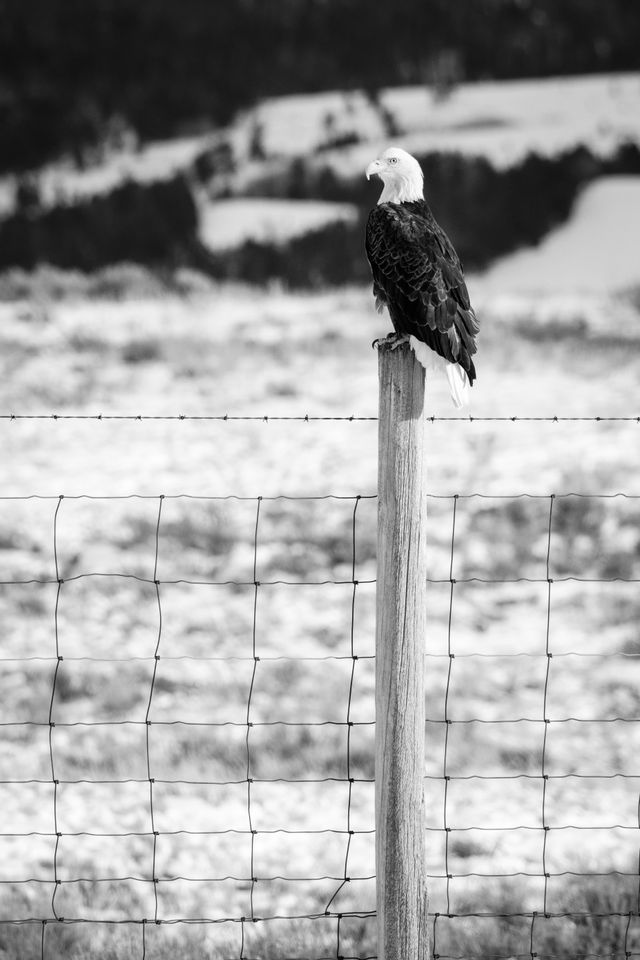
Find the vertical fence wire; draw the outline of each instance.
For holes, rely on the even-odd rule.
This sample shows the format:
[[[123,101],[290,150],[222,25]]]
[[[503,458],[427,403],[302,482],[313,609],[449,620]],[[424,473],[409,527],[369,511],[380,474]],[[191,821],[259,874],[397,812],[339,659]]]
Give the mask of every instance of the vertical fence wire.
[[[547,708],[552,655],[550,648],[551,619],[552,599],[552,581],[550,564],[554,495],[550,495],[549,503],[546,558],[547,606],[545,637],[545,654],[546,660],[543,693],[543,738],[541,754],[541,779],[542,787],[541,810],[541,825],[543,833],[542,852],[543,898],[543,914],[547,916],[548,883],[550,876],[547,867],[547,845],[549,830],[546,814],[546,810],[548,775],[546,771],[547,751],[547,741],[550,721]]]
[[[155,545],[153,568],[153,583],[157,605],[158,625],[156,643],[153,658],[153,665],[149,692],[144,721],[145,725],[145,750],[146,768],[149,791],[149,821],[152,838],[151,879],[154,903],[154,921],[158,921],[158,884],[159,880],[156,869],[157,853],[157,847],[159,832],[156,828],[154,808],[154,778],[152,774],[150,748],[151,722],[150,717],[160,656],[159,652],[162,635],[163,620],[162,615],[162,605],[158,575],[158,566],[160,542],[160,529],[164,496],[160,495],[159,499],[154,541]]]
[[[54,703],[59,672],[63,658],[60,653],[59,632],[59,616],[61,596],[63,581],[60,575],[58,555],[58,518],[63,499],[62,494],[57,501],[53,521],[53,549],[56,585],[54,617],[55,664],[52,682],[48,717],[49,753],[52,787],[53,785],[53,822],[55,835],[52,870],[53,874],[53,888],[51,902],[51,911],[55,919],[62,919],[56,912],[55,901],[60,881],[58,875],[58,852],[61,835],[58,822],[58,791],[59,781],[56,775],[54,756],[54,738],[53,734],[55,723],[53,719]]]
[[[458,496],[454,494],[452,511],[451,539],[449,565],[449,579],[450,585],[447,626],[447,671],[443,705],[444,717],[443,776],[444,787],[443,792],[443,828],[445,836],[445,855],[444,853],[446,884],[446,914],[451,913],[450,884],[452,877],[450,871],[449,856],[450,830],[447,817],[447,809],[448,791],[450,778],[448,771],[448,752],[450,728],[449,705],[453,665],[455,655],[452,651],[452,628],[455,580],[453,575],[454,571],[456,516],[458,501]]]
[[[246,758],[247,813],[248,827],[250,834],[250,893],[249,897],[250,919],[254,920],[254,892],[256,880],[255,873],[255,840],[256,834],[253,823],[251,803],[252,797],[251,789],[253,780],[252,775],[250,738],[252,725],[251,716],[252,699],[259,659],[257,655],[257,631],[258,593],[260,586],[258,578],[258,537],[262,497],[257,497],[253,548],[253,584],[254,588],[253,601],[252,640],[252,671],[247,700],[246,717],[246,736],[245,740]]]

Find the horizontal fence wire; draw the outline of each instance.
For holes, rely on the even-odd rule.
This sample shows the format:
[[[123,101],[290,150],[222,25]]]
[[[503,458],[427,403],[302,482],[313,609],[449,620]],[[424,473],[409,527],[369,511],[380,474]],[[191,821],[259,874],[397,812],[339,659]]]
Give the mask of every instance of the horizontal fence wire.
[[[258,497],[122,496],[1,496],[0,598],[5,634],[0,735],[6,748],[0,774],[3,815],[0,931],[21,929],[32,938],[21,953],[50,960],[62,954],[58,931],[88,929],[106,953],[111,929],[135,931],[133,946],[117,955],[147,958],[185,953],[184,939],[173,954],[161,953],[161,930],[206,931],[206,956],[253,960],[274,949],[281,958],[372,960],[376,956],[372,702],[375,583],[376,496]],[[618,493],[429,496],[426,797],[432,957],[628,957],[640,955],[640,704],[637,582],[640,578],[640,496]],[[113,566],[105,572],[90,565],[104,552]],[[205,553],[220,560],[207,572]]]
[[[34,414],[30,413],[20,414],[0,414],[0,420],[11,421],[31,420],[44,421],[170,421],[241,422],[352,422],[378,422],[378,416],[351,415],[347,416],[325,415],[230,415],[226,414],[214,415],[160,414],[58,414],[54,413]],[[425,417],[425,422],[431,423],[446,422],[513,422],[568,423],[633,422],[640,423],[640,416],[471,416],[441,416],[431,415]]]

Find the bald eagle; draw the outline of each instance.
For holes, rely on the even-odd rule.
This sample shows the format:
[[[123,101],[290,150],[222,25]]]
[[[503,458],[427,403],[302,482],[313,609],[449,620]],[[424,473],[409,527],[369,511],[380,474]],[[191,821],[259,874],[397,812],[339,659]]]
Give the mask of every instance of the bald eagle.
[[[467,403],[469,388],[477,375],[472,358],[477,349],[476,341],[479,325],[470,302],[461,264],[452,244],[435,219],[423,195],[423,172],[417,160],[403,149],[392,146],[367,167],[366,177],[377,176],[383,181],[383,189],[377,205],[370,213],[366,229],[366,250],[373,277],[373,290],[379,311],[387,306],[394,329],[389,338],[395,345],[408,340],[425,369],[443,366],[447,375],[454,405],[460,407]]]

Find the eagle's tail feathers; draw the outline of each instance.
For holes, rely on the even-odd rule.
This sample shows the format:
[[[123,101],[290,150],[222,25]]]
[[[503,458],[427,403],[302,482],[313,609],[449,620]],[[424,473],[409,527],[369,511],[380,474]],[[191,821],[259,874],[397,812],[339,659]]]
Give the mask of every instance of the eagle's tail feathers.
[[[439,358],[429,346],[424,342],[419,340],[414,336],[410,336],[410,345],[414,352],[416,357],[427,372],[436,368]]]
[[[440,356],[424,342],[418,340],[415,336],[410,336],[410,344],[417,358],[427,372],[444,368],[448,381],[453,403],[458,409],[469,404],[470,397],[470,382],[468,374],[460,364],[449,361]]]
[[[447,377],[454,406],[459,409],[464,406],[468,406],[469,400],[470,383],[466,371],[458,364],[448,362],[445,368]]]

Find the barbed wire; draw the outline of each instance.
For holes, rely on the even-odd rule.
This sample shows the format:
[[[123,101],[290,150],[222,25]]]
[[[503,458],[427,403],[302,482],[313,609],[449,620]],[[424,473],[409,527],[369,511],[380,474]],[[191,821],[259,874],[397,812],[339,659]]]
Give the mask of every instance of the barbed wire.
[[[304,422],[308,423],[323,422],[378,422],[378,416],[348,415],[276,415],[264,414],[260,415],[154,414],[106,414],[6,413],[0,415],[0,420],[11,421],[31,420],[42,421],[135,421],[144,422],[163,421],[246,422]],[[506,422],[573,423],[581,422],[588,423],[629,422],[640,423],[640,416],[524,416],[520,415],[502,416],[444,416],[428,415],[424,418],[427,423],[451,422],[466,423]]]
[[[367,736],[375,722],[362,716],[362,703],[370,697],[373,656],[368,638],[373,622],[370,548],[372,515],[362,516],[366,505],[375,506],[375,495],[193,497],[187,494],[104,497],[82,495],[0,497],[0,502],[17,502],[51,501],[53,574],[24,578],[11,574],[0,579],[4,600],[26,584],[50,588],[53,602],[35,617],[42,630],[49,619],[51,652],[40,651],[24,625],[25,648],[0,659],[25,674],[41,665],[49,670],[48,688],[32,673],[32,716],[11,697],[11,673],[0,725],[1,737],[23,745],[19,761],[11,749],[0,774],[0,788],[13,791],[48,790],[49,823],[35,815],[32,794],[24,792],[20,818],[11,807],[0,832],[0,840],[19,844],[24,863],[5,856],[0,884],[7,895],[0,930],[27,926],[38,939],[37,957],[52,960],[58,955],[52,932],[61,928],[130,928],[141,932],[140,957],[146,958],[150,929],[239,929],[239,946],[219,950],[224,960],[248,960],[261,955],[260,940],[277,923],[291,926],[290,945],[277,954],[288,960],[375,960],[375,913],[364,892],[374,884],[369,794],[374,782]],[[640,956],[640,866],[634,865],[630,843],[640,828],[637,800],[640,774],[622,758],[632,756],[640,722],[637,697],[591,702],[591,711],[571,709],[571,690],[599,679],[588,665],[625,663],[625,671],[640,662],[638,644],[593,650],[559,644],[568,619],[561,585],[573,582],[584,599],[592,589],[639,582],[632,529],[637,529],[636,495],[624,493],[492,494],[432,495],[432,549],[437,562],[426,583],[434,598],[430,632],[443,638],[424,651],[429,668],[427,793],[433,958],[459,959],[464,936],[479,936],[479,924],[495,922],[510,935],[501,947],[479,939],[478,957],[551,957],[544,926],[562,920],[591,935],[592,951],[573,945],[571,957]],[[235,500],[253,506],[253,521],[246,535],[247,576],[226,579],[166,577],[162,568],[169,502],[179,502],[187,513],[198,500],[223,506]],[[157,504],[147,543],[151,560],[148,576],[120,571],[69,573],[64,512],[83,500]],[[246,601],[243,646],[177,652],[169,620],[170,590],[181,585],[220,588]],[[71,617],[84,617],[73,590],[85,583],[109,599],[115,586],[146,589],[156,608],[145,657],[122,648],[107,622],[96,655],[69,636]],[[490,589],[537,584],[540,634],[531,650],[517,634],[510,645],[478,650],[465,622],[474,610],[463,592],[470,585]],[[67,670],[94,664],[148,666],[139,715],[81,718],[64,715],[75,696]],[[242,716],[181,716],[171,676],[162,675],[166,664],[246,667]],[[284,518],[269,528],[266,506],[273,501],[297,509],[317,501],[345,514],[329,534],[340,559],[303,563],[296,580],[279,576],[273,537],[291,549],[314,533],[309,517],[290,534]],[[280,646],[267,608],[271,590],[316,587],[317,649]],[[94,753],[74,755],[69,732],[142,733],[139,767],[103,769]],[[345,668],[341,694],[328,682],[318,716],[309,711],[310,688],[297,690],[294,679],[272,692],[266,672],[270,664],[289,669],[298,664]],[[588,536],[601,538],[599,552],[578,555],[588,577],[565,571],[583,516],[557,512],[572,499],[630,513],[591,518]],[[72,857],[69,843],[79,840],[145,843],[128,862],[116,859],[92,869]],[[535,682],[527,672],[517,710],[500,707],[501,670],[519,664],[543,666]],[[280,819],[265,820],[265,787],[341,789],[339,817],[331,810],[338,797],[321,792],[273,801]],[[344,648],[327,651],[323,611],[331,606],[334,588],[349,593],[339,620]],[[193,743],[195,769],[160,762],[163,731],[180,731],[184,752]],[[486,570],[474,569],[468,543],[478,544],[482,533],[514,547],[506,559],[486,554]],[[114,811],[96,794],[74,826],[68,789],[113,787]],[[166,810],[187,798],[193,809],[202,801],[212,806],[210,819],[172,825]],[[517,536],[536,546],[540,575],[504,576],[505,565],[518,575]],[[513,523],[513,538],[473,527],[475,503],[487,511],[493,520]],[[216,732],[241,735],[233,763],[215,760]],[[625,558],[610,557],[617,575],[604,575],[601,527]],[[263,760],[267,749],[291,751],[286,768],[269,775]],[[230,807],[202,800],[206,789],[242,790]],[[570,657],[581,667],[564,699],[557,696],[567,675],[556,673]],[[574,724],[576,757],[560,753],[554,737]],[[266,748],[261,736],[266,731],[300,733],[292,748],[281,742]],[[292,716],[265,715],[267,697],[287,697]],[[598,747],[585,747],[590,724],[607,735],[604,767]],[[310,923],[324,929],[296,949],[297,923]],[[621,922],[609,945],[598,940],[597,922]],[[579,855],[594,836],[605,837],[606,857],[595,846],[588,866]],[[325,769],[312,769],[325,737],[335,735]],[[192,842],[227,844],[227,853],[202,857]],[[539,503],[532,517],[509,514],[510,501]],[[108,917],[118,886],[132,907]],[[332,859],[309,853],[311,840],[332,845]],[[509,884],[507,900],[493,899],[488,883]],[[134,807],[116,798],[124,788],[139,788]],[[27,853],[29,841],[49,843],[49,855]],[[493,660],[497,669],[484,682],[477,665]],[[591,800],[584,809],[571,791],[588,788]],[[208,693],[227,703],[224,684],[216,682]],[[292,840],[276,857],[263,844]],[[77,535],[88,544],[96,536],[89,522]],[[556,843],[575,832],[580,850]],[[512,752],[523,769],[513,769],[499,751]],[[48,916],[32,907],[49,893]],[[527,800],[503,790],[537,789]],[[625,741],[613,739],[616,723],[629,732]],[[203,901],[199,883],[219,890]],[[492,730],[508,732],[512,740],[491,740]],[[30,890],[19,913],[15,893]],[[40,730],[47,737],[46,752],[35,744]],[[614,883],[612,899],[594,892]],[[152,893],[145,901],[126,886]],[[135,593],[123,599],[135,614]],[[593,884],[583,895],[572,883]],[[190,643],[187,621],[180,642]],[[37,706],[46,688],[46,710]],[[512,851],[504,838],[519,838]],[[199,758],[198,743],[211,744]],[[601,792],[615,785],[620,795]]]
[[[377,500],[377,494],[342,495],[338,494],[308,495],[291,495],[287,494],[258,496],[252,495],[207,495],[180,493],[170,494],[142,494],[96,495],[83,493],[81,494],[46,494],[0,495],[0,501],[19,501],[42,500],[56,501],[69,500],[117,501],[126,500],[188,500],[210,502],[217,501],[221,502],[236,501],[242,502],[287,501],[295,502],[335,500],[339,501],[366,500]],[[491,500],[513,500],[524,499],[541,500],[574,498],[591,499],[608,499],[619,498],[633,500],[640,499],[640,494],[632,494],[620,491],[610,493],[569,491],[562,493],[485,493],[475,492],[464,494],[427,494],[427,500],[442,500],[451,501],[476,499]]]

